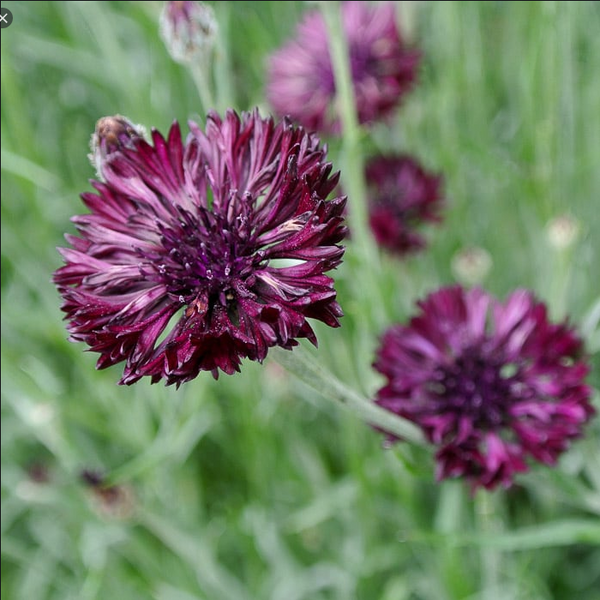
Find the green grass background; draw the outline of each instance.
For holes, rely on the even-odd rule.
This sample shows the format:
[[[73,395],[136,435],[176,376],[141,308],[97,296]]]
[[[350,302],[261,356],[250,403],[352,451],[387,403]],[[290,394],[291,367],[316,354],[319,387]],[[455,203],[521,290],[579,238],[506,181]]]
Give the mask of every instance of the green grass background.
[[[143,382],[127,388],[117,386],[119,367],[97,373],[94,356],[66,340],[59,298],[51,282],[70,217],[84,210],[78,197],[94,174],[87,157],[90,134],[98,117],[118,113],[164,132],[174,119],[203,118],[197,94],[186,68],[172,63],[157,32],[160,2],[3,2],[15,19],[2,33],[1,77],[2,199],[2,598],[18,600],[154,599],[159,600],[452,600],[457,599],[598,600],[600,596],[600,458],[598,418],[554,470],[535,466],[513,489],[485,498],[494,513],[482,526],[473,498],[460,482],[433,483],[431,454],[402,447],[384,451],[380,436],[350,413],[330,404],[268,359],[264,365],[245,363],[241,374],[215,381],[206,373],[177,390]],[[516,287],[528,287],[549,303],[554,318],[569,317],[588,342],[593,370],[589,382],[599,388],[600,246],[600,4],[593,2],[443,2],[405,2],[401,8],[409,33],[425,54],[419,84],[390,127],[378,127],[362,136],[365,153],[391,149],[409,151],[444,176],[448,201],[444,224],[427,231],[431,250],[402,263],[381,255],[376,264],[365,264],[350,242],[346,260],[335,276],[345,316],[339,331],[319,327],[319,361],[349,385],[370,396],[381,382],[370,368],[379,335],[385,326],[410,315],[415,298],[453,280],[450,257],[463,247],[482,246],[494,260],[485,287],[502,298]],[[302,11],[314,8],[302,2],[213,2],[222,32],[219,68],[231,74],[228,104],[242,111],[258,105],[267,113],[264,89],[266,56],[291,35]],[[99,469],[131,497],[133,511],[107,512],[78,479],[82,468]],[[582,227],[577,243],[564,253],[550,246],[545,229],[550,218],[569,213]],[[30,477],[31,465],[45,465],[50,480],[38,485]],[[331,161],[343,170],[344,158],[336,140],[329,140]],[[490,570],[497,570],[501,586],[491,587]]]

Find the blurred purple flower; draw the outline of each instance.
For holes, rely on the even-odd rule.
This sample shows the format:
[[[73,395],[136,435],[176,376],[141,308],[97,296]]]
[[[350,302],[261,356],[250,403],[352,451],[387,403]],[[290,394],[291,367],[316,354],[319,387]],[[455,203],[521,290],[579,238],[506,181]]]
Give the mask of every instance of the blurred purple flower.
[[[419,303],[420,314],[412,318],[408,326],[395,325],[384,334],[374,367],[387,378],[387,383],[377,394],[376,402],[382,407],[406,418],[420,426],[429,440],[437,446],[437,478],[464,477],[470,481],[474,489],[481,486],[490,490],[500,484],[507,487],[512,483],[514,474],[528,470],[525,460],[528,456],[547,465],[553,465],[572,439],[580,437],[584,423],[595,413],[590,403],[591,390],[583,383],[589,368],[582,356],[582,342],[567,324],[553,324],[548,321],[546,307],[525,290],[514,291],[504,304],[480,289],[465,290],[457,286],[438,290]]]
[[[377,121],[391,114],[415,82],[420,53],[405,46],[396,23],[394,3],[372,4],[366,2],[342,2],[342,19],[349,49],[352,77],[359,121],[364,124]],[[310,11],[298,26],[296,38],[289,42],[270,57],[267,93],[270,104],[278,115],[288,115],[308,129],[332,133],[340,133],[340,122],[335,100],[336,93],[333,69],[329,52],[327,28],[320,11]]]
[[[402,255],[422,249],[426,244],[425,240],[417,231],[418,226],[425,222],[438,222],[440,218],[439,214],[443,201],[441,189],[442,185],[442,177],[426,172],[413,157],[401,156],[379,156],[370,160],[366,166],[366,178],[369,194],[369,218],[371,229],[379,245],[395,254]]]
[[[346,197],[325,200],[339,181],[316,138],[285,120],[278,124],[260,117],[257,111],[241,115],[229,110],[223,121],[216,113],[209,114],[205,133],[193,122],[188,140],[182,144],[179,126],[174,123],[166,139],[153,130],[153,146],[139,137],[110,154],[102,168],[106,183],[92,182],[98,193],[84,193],[81,198],[92,213],[72,218],[81,236],[66,235],[72,247],[59,249],[67,263],[53,275],[62,297],[71,341],[83,341],[101,355],[96,366],[101,369],[125,360],[122,384],[132,384],[144,376],[178,385],[206,370],[218,377],[218,368],[229,375],[238,370],[242,358],[263,361],[269,347],[277,345],[290,349],[298,344],[296,338],[307,338],[316,345],[317,340],[307,318],[313,318],[337,328],[341,312],[331,278],[323,274],[340,263],[344,250],[339,244],[347,234],[342,215]]]

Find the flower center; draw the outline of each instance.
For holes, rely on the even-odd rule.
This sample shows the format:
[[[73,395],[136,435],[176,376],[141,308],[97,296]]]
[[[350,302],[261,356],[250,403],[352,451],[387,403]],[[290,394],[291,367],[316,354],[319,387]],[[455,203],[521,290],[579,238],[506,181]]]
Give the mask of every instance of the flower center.
[[[465,350],[451,365],[440,367],[435,372],[435,381],[429,389],[435,402],[443,405],[443,411],[453,410],[458,416],[467,416],[477,428],[493,429],[504,425],[510,407],[521,395],[519,391],[524,387],[520,379],[518,366],[490,356],[485,356],[478,347]]]
[[[260,253],[255,252],[249,224],[245,215],[239,215],[230,222],[223,216],[201,208],[197,216],[185,211],[181,211],[180,218],[174,226],[161,228],[163,251],[156,267],[160,278],[165,285],[169,294],[182,303],[188,304],[195,300],[200,293],[207,293],[210,301],[227,305],[235,296],[235,282],[241,279],[245,279],[251,274],[253,264],[260,259]]]

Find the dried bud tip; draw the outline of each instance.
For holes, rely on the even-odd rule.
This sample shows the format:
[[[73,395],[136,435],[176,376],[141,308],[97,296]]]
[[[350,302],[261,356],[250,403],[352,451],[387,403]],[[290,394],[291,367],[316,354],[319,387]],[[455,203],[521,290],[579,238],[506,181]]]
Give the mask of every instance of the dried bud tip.
[[[91,149],[90,160],[96,168],[99,177],[103,179],[103,170],[109,157],[116,152],[124,148],[133,148],[136,140],[144,138],[144,128],[140,125],[134,125],[126,118],[119,115],[103,117],[97,121],[95,130],[91,140]]]

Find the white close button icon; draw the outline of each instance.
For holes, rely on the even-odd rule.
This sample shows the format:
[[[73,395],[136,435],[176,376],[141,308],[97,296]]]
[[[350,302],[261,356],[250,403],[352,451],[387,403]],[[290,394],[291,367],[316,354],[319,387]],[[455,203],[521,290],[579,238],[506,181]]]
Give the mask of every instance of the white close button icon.
[[[0,25],[2,29],[6,28],[10,26],[13,20],[13,16],[11,11],[3,7],[0,10]]]

